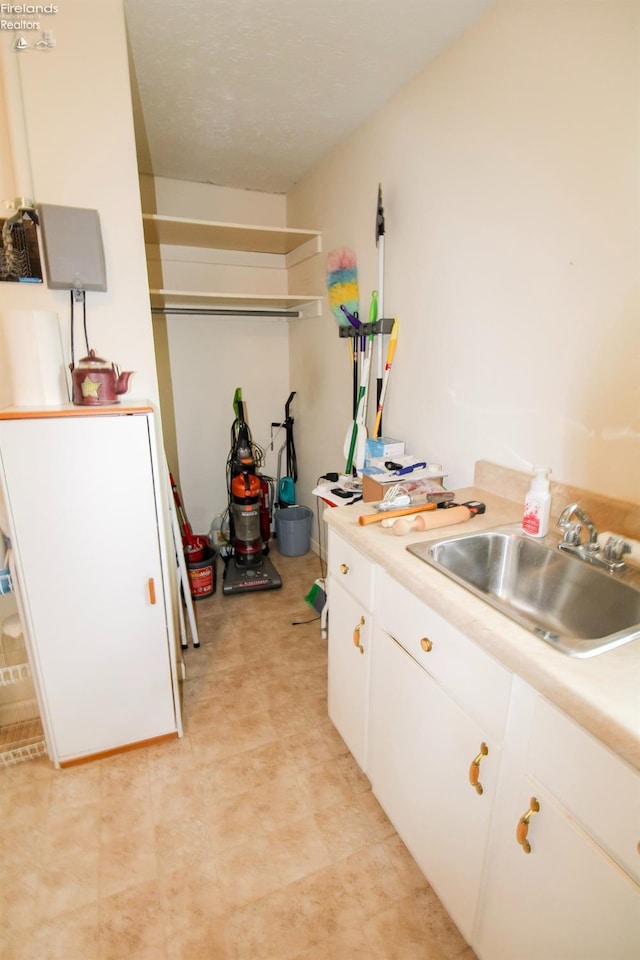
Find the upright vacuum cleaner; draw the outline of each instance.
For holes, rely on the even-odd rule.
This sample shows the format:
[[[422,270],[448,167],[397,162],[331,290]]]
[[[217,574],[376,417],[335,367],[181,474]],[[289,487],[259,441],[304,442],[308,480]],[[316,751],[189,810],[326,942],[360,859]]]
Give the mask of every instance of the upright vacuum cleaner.
[[[234,403],[236,415],[231,432],[231,447],[227,465],[227,480],[229,500],[229,519],[232,553],[226,559],[223,580],[223,595],[281,588],[282,580],[267,556],[268,548],[269,524],[265,520],[267,479],[257,476],[255,450],[244,412],[244,405],[237,391]]]

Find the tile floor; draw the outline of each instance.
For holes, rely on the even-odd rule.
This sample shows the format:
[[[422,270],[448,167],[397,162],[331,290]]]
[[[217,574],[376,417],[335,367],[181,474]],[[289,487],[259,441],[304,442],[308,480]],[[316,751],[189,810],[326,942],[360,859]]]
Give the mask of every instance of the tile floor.
[[[415,865],[372,794],[371,789],[326,715],[326,643],[321,641],[318,622],[294,625],[315,615],[303,599],[320,572],[318,557],[288,558],[272,556],[285,582],[282,590],[231,598],[217,594],[195,604],[202,647],[186,651],[187,680],[184,685],[185,736],[181,740],[55,772],[47,759],[0,769],[0,956],[5,960],[383,960],[472,960],[474,956]]]

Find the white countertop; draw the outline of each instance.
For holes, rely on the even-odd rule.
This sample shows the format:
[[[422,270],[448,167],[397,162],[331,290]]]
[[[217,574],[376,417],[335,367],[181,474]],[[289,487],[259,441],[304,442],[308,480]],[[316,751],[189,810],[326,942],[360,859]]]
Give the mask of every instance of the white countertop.
[[[456,491],[456,503],[478,499],[486,504],[486,513],[463,523],[430,531],[397,536],[379,523],[361,526],[358,521],[359,515],[373,512],[372,505],[360,503],[349,506],[325,509],[324,517],[328,524],[370,559],[386,570],[415,595],[457,627],[487,652],[533,687],[632,766],[640,771],[640,639],[587,659],[572,658],[556,650],[406,550],[407,544],[521,521],[521,507],[512,501],[500,498],[480,488],[471,487]]]

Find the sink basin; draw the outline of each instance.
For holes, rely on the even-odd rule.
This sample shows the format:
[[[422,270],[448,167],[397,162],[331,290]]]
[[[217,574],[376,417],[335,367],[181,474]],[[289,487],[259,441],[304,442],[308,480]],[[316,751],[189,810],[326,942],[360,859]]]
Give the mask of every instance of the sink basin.
[[[559,550],[555,546],[530,538],[517,527],[510,526],[407,545],[409,551],[557,649],[573,657],[589,657],[640,637],[640,589]]]

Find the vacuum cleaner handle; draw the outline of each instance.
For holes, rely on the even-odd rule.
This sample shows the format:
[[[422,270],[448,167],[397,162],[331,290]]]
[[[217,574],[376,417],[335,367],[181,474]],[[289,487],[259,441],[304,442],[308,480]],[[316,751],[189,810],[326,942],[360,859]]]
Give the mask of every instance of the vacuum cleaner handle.
[[[285,419],[288,420],[289,418],[289,409],[292,401],[296,394],[296,391],[291,392],[287,401],[285,405]]]

